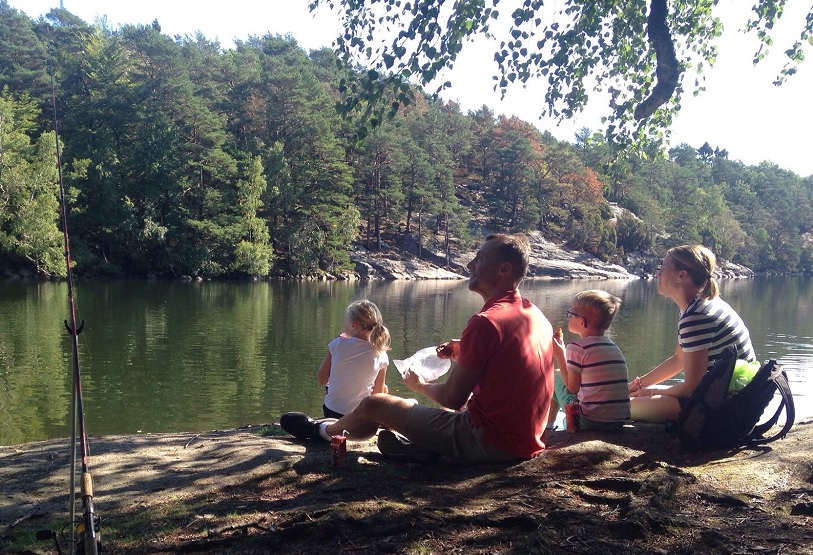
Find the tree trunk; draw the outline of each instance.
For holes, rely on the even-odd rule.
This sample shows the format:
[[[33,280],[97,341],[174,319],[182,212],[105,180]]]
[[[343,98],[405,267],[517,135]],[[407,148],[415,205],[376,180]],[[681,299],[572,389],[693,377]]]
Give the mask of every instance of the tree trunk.
[[[381,251],[381,245],[380,222],[380,215],[378,211],[376,211],[375,218],[375,227],[376,249]]]
[[[417,221],[418,229],[417,233],[418,247],[418,258],[422,257],[422,221],[421,214],[422,213],[418,212],[417,217]]]
[[[448,213],[444,213],[444,220],[445,242],[445,249],[446,267],[449,268],[450,266],[450,246],[449,223],[449,218]]]

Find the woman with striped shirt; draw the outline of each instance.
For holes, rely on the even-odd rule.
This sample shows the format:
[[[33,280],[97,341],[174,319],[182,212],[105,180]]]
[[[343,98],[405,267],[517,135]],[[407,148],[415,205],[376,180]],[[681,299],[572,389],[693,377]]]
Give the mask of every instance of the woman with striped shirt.
[[[749,362],[756,360],[748,330],[739,315],[719,297],[718,286],[713,274],[716,264],[715,255],[706,247],[699,245],[684,245],[669,250],[657,275],[659,293],[672,299],[680,309],[677,346],[674,354],[645,375],[635,378],[629,387],[631,398],[631,415],[633,420],[653,422],[677,421],[683,405],[724,348],[729,345],[736,345],[738,358]],[[653,387],[683,371],[685,380],[669,387]]]

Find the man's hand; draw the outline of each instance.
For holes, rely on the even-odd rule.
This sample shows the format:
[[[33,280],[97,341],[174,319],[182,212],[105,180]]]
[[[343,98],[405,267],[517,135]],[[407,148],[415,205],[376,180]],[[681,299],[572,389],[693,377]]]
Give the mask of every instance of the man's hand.
[[[412,391],[418,393],[422,393],[424,388],[428,384],[421,376],[415,373],[408,369],[401,382]]]
[[[460,353],[460,341],[456,339],[443,343],[437,347],[436,351],[438,357],[442,359],[446,359],[457,360]]]

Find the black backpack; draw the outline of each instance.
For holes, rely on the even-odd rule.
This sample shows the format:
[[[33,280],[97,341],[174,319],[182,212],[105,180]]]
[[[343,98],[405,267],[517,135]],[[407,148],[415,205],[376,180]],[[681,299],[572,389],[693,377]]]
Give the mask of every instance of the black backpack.
[[[749,383],[739,392],[729,396],[728,388],[737,358],[735,347],[729,346],[722,352],[713,366],[704,376],[682,410],[678,420],[679,437],[685,446],[703,451],[733,448],[763,444],[785,437],[795,421],[795,407],[786,374],[773,358],[763,364]],[[761,424],[760,418],[778,390],[780,397],[780,404],[773,416]],[[786,413],[786,420],[781,430],[767,437],[763,435],[775,425],[783,409]]]

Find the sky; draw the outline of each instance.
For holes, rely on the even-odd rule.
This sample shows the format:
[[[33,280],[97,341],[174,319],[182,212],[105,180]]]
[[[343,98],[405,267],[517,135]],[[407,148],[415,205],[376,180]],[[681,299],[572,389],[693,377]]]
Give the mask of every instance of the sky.
[[[748,19],[751,2],[740,0],[720,0],[715,12],[725,25],[724,35],[720,38],[718,61],[713,69],[705,72],[707,90],[697,97],[685,92],[681,110],[672,127],[671,145],[686,143],[696,148],[706,143],[728,151],[730,158],[752,166],[767,160],[802,176],[813,175],[813,101],[813,59],[801,65],[797,74],[780,87],[771,84],[786,60],[782,54],[798,36],[810,5],[809,0],[789,0],[785,15],[773,34],[775,43],[768,57],[755,67],[751,61],[759,46],[756,36],[740,32]],[[313,15],[307,9],[308,0],[231,0],[224,2],[209,0],[62,0],[63,7],[90,24],[104,16],[112,29],[124,24],[148,24],[157,19],[164,34],[186,36],[199,31],[225,48],[231,47],[234,38],[243,40],[252,35],[289,34],[306,50],[329,46],[340,28],[337,18],[325,7]],[[559,139],[574,142],[575,133],[585,127],[595,131],[601,129],[600,117],[608,113],[605,100],[597,98],[576,118],[560,123],[539,119],[544,95],[543,83],[511,89],[504,100],[493,89],[492,75],[497,72],[492,58],[495,46],[483,38],[465,48],[453,70],[447,72],[444,78],[452,81],[453,87],[441,96],[458,102],[464,111],[475,110],[486,104],[497,114],[514,115],[550,132]],[[60,5],[60,0],[7,0],[9,5],[35,18]],[[807,55],[813,58],[813,48],[807,48]]]

